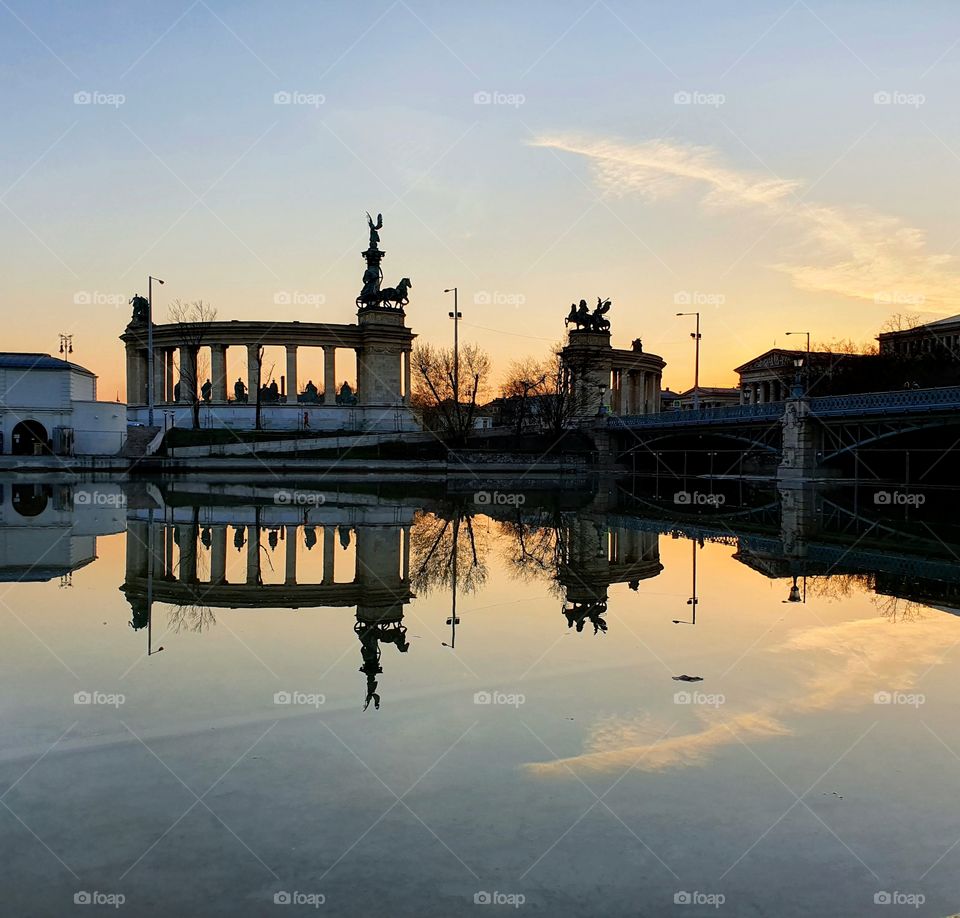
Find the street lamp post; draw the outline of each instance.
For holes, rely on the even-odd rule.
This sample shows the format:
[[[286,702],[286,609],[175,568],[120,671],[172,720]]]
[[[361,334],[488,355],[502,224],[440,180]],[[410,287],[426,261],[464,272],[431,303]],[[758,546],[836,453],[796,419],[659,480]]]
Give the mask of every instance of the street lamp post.
[[[698,409],[700,404],[699,381],[700,343],[701,338],[700,327],[700,312],[682,312],[675,314],[678,316],[696,316],[696,331],[690,335],[695,339],[695,369],[694,392],[694,410]]]
[[[152,285],[154,280],[163,285],[165,281],[148,275],[148,311],[147,338],[148,360],[147,398],[148,406],[148,425],[152,427],[154,423],[155,381],[153,337]]]
[[[810,356],[810,331],[789,331],[785,332],[785,336],[798,335],[806,335],[806,361],[804,371],[804,375],[809,378]]]
[[[448,317],[452,318],[454,323],[454,366],[453,393],[455,402],[456,414],[459,422],[460,412],[459,387],[459,357],[458,334],[458,325],[459,321],[462,316],[458,309],[458,287],[444,289],[444,293],[448,293],[452,292],[454,295],[454,310],[448,313]]]

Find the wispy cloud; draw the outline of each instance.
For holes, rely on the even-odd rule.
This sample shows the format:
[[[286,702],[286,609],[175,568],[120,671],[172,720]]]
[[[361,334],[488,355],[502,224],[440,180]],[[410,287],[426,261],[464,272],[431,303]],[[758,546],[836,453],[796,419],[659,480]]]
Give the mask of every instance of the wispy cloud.
[[[589,161],[596,183],[603,193],[615,196],[638,194],[652,200],[700,189],[702,206],[707,209],[742,209],[765,214],[792,238],[785,244],[780,261],[766,266],[787,274],[798,288],[876,303],[922,307],[923,311],[953,313],[960,312],[960,274],[953,256],[929,252],[925,233],[899,219],[862,208],[843,208],[806,199],[802,182],[764,176],[727,166],[715,150],[661,139],[638,144],[565,135],[546,135],[533,140],[532,145],[584,156]]]

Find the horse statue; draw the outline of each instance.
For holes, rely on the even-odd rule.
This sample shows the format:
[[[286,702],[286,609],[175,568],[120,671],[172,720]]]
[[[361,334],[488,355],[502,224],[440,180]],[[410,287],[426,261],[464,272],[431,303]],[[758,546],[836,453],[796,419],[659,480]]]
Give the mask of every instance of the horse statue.
[[[581,299],[579,306],[576,304],[571,304],[571,310],[565,320],[565,327],[572,323],[576,324],[578,330],[582,328],[589,330],[592,324],[592,319],[585,299]]]
[[[409,304],[408,289],[413,286],[409,278],[403,278],[398,284],[396,288],[384,288],[379,291],[378,304],[386,306],[391,304],[397,308],[401,308]]]
[[[147,323],[149,315],[149,301],[138,294],[131,298],[129,302],[133,309],[130,324],[143,324]]]

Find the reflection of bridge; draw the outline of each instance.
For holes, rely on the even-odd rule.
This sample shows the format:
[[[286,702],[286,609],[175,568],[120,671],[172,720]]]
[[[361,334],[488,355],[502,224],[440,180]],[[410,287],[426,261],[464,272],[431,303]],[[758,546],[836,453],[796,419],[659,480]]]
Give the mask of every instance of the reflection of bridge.
[[[685,411],[674,410],[651,415],[612,417],[607,422],[622,452],[641,455],[671,448],[692,435],[698,437],[698,447],[704,450],[703,436],[709,436],[716,443],[731,442],[739,448],[776,455],[779,459],[779,478],[808,478],[832,460],[902,435],[960,422],[960,386],[921,390],[908,390],[810,398],[792,398],[784,401]]]

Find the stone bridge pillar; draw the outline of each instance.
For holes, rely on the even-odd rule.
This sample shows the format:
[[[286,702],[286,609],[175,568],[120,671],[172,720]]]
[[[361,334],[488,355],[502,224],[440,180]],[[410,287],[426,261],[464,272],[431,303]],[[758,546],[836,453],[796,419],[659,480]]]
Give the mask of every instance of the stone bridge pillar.
[[[800,482],[815,477],[818,466],[818,453],[821,441],[820,426],[816,418],[810,414],[809,400],[805,398],[793,398],[785,401],[784,414],[781,420],[782,440],[781,458],[778,470],[778,480],[782,482]]]

